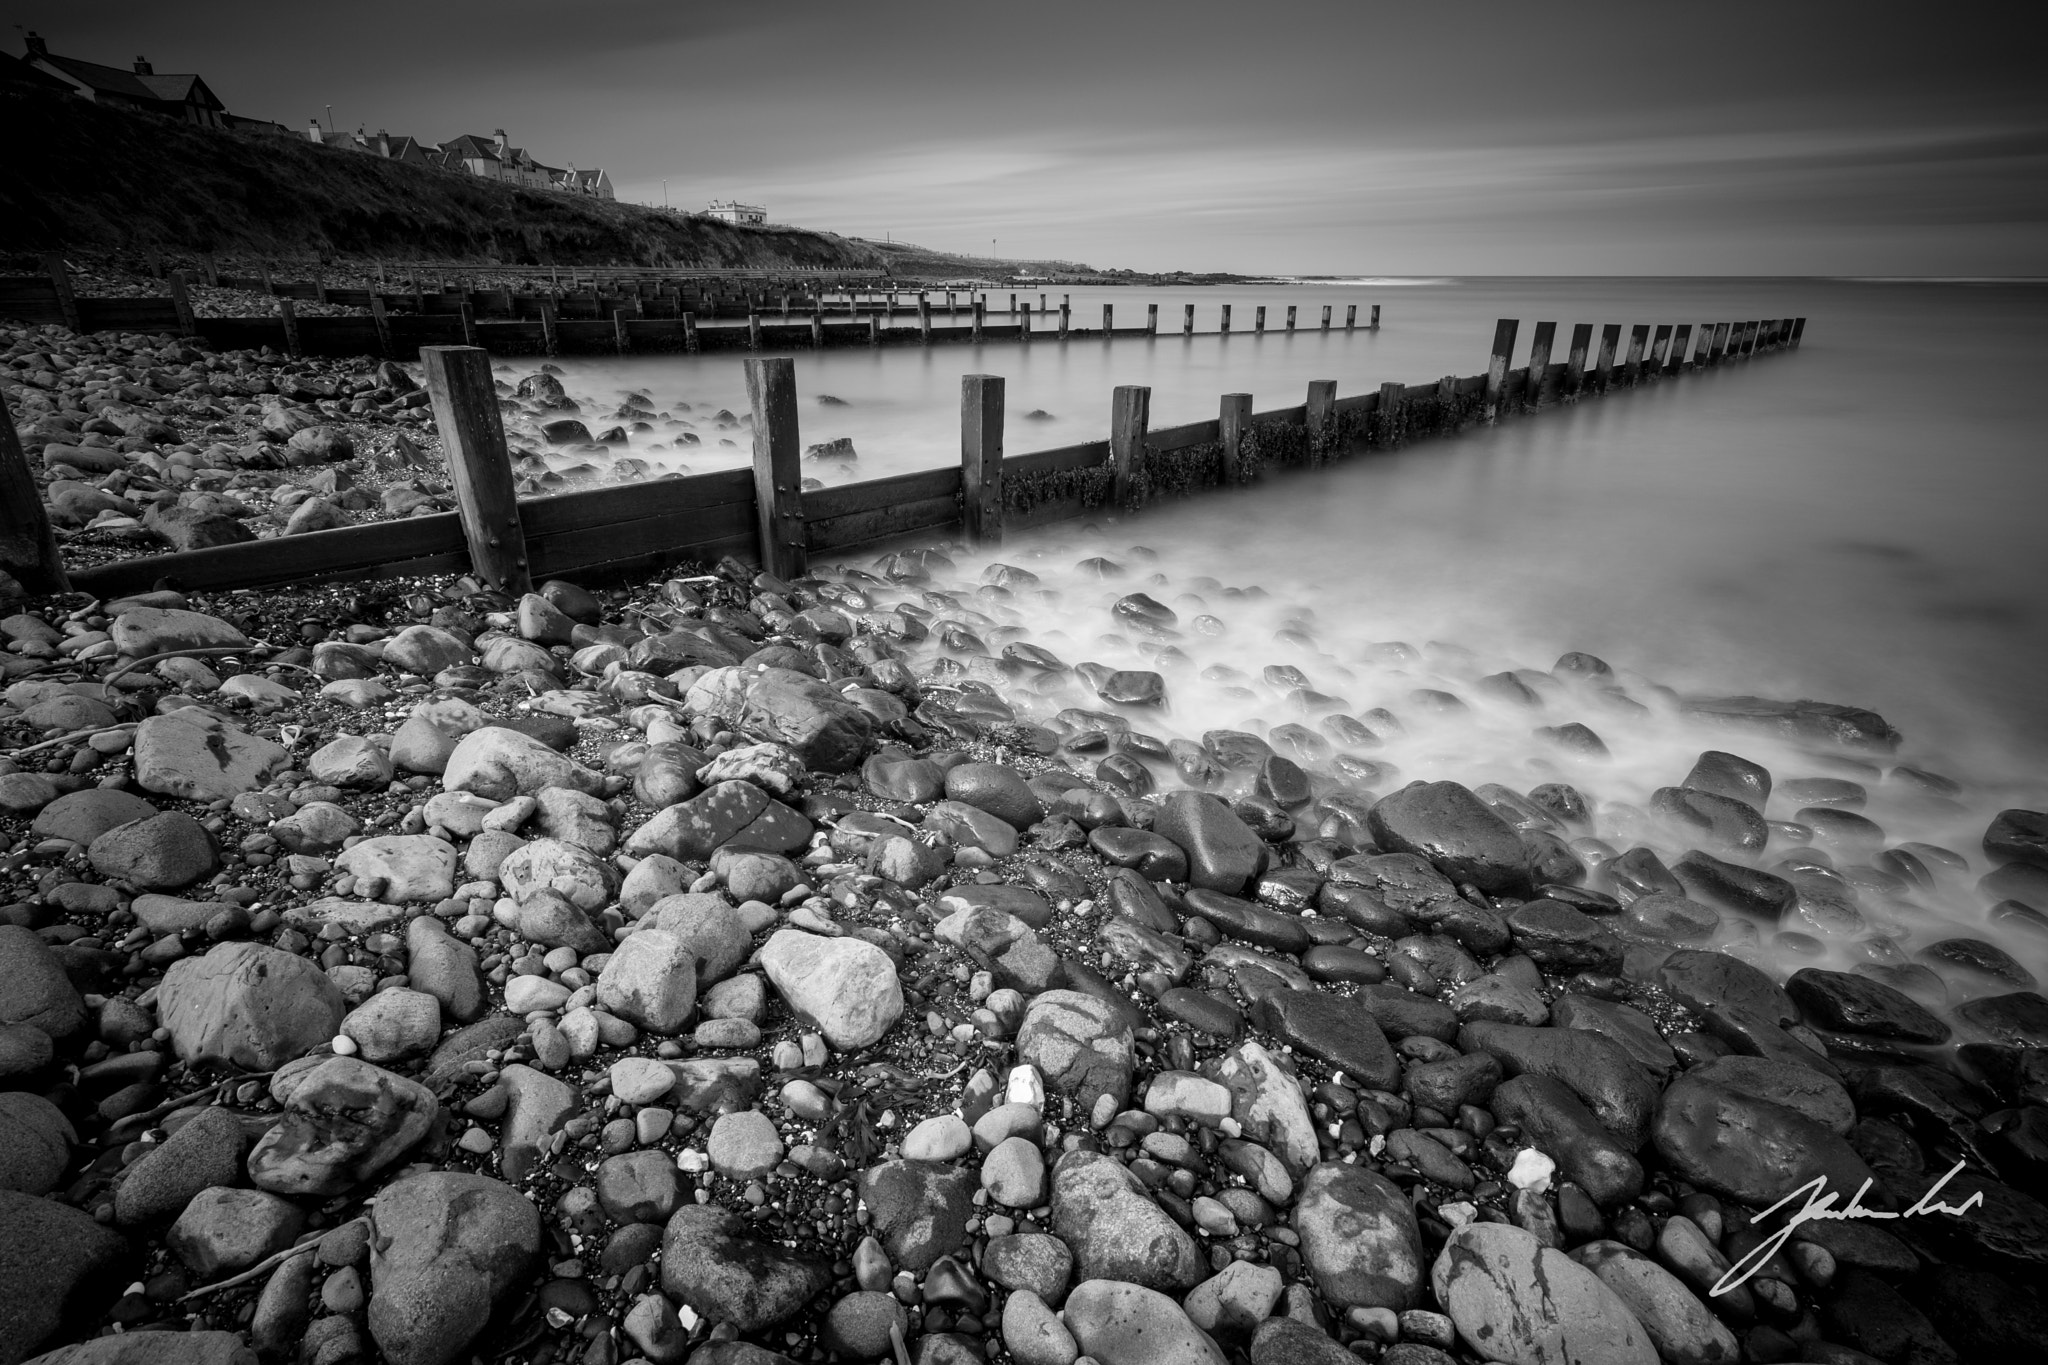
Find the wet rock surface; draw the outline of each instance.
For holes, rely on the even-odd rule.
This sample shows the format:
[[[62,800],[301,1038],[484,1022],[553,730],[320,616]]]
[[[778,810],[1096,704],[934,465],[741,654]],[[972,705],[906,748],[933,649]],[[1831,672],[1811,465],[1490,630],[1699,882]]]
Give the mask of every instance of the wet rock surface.
[[[1922,817],[1932,775],[1895,777],[1864,760],[1901,740],[1878,718],[1840,706],[1677,700],[1588,659],[1489,673],[1447,648],[1339,643],[1289,615],[1271,659],[1212,678],[1179,662],[1250,596],[1035,558],[1030,572],[929,549],[781,583],[739,566],[621,588],[547,584],[520,600],[442,579],[272,594],[16,602],[6,618],[0,865],[0,1361],[68,1345],[111,1353],[147,1336],[222,1358],[758,1362],[908,1355],[917,1362],[1664,1361],[1947,1359],[2038,1344],[2035,1328],[1984,1325],[2040,1274],[2048,1007],[2022,913],[2042,864],[2039,816],[2005,802],[1965,832],[1952,812]],[[1529,735],[1549,765],[1521,787],[1429,757],[1429,727],[1485,707],[1602,734],[1597,747]],[[1875,1209],[1982,1194],[1970,1215],[1808,1225],[1734,1294],[1710,1290],[1770,1229],[1753,1216],[1814,1179]],[[1024,592],[1052,592],[1122,642],[1031,641]],[[1176,730],[1208,688],[1233,689],[1234,720]],[[71,447],[149,462],[80,420]],[[296,1244],[311,1248],[235,1284],[183,1299]],[[127,534],[105,510],[79,549]]]

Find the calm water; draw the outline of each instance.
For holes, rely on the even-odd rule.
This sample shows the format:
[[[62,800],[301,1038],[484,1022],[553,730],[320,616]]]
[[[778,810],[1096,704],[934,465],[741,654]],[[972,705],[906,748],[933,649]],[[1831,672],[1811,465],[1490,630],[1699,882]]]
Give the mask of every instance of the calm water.
[[[1141,726],[1170,737],[1218,726],[1262,731],[1293,718],[1258,678],[1265,663],[1291,663],[1356,712],[1385,705],[1408,726],[1372,755],[1413,776],[1529,785],[1562,774],[1611,809],[1596,833],[1621,847],[1645,841],[1675,857],[1687,841],[1632,814],[1653,788],[1678,782],[1700,748],[1725,747],[1768,763],[1780,779],[1841,774],[1822,757],[1682,720],[1655,690],[1822,698],[1876,709],[1907,735],[1897,759],[1953,775],[1969,789],[1959,808],[1927,807],[1872,776],[1869,813],[1894,841],[1926,839],[1970,856],[1972,876],[1935,894],[1863,888],[1864,927],[1833,946],[1853,959],[1957,931],[1997,938],[2048,978],[2043,945],[1990,929],[1969,883],[1986,868],[1978,837],[1993,811],[2048,800],[2048,641],[2041,586],[2048,581],[2048,469],[2031,392],[2048,359],[2048,286],[1765,280],[1469,280],[1220,290],[1070,290],[1076,321],[1097,322],[1105,299],[1129,325],[1155,300],[1168,331],[1191,300],[1205,329],[1226,300],[1243,328],[1260,301],[1276,325],[1291,301],[1313,325],[1323,304],[1383,305],[1380,333],[1082,342],[799,354],[806,442],[851,435],[864,478],[957,459],[958,375],[979,370],[1008,377],[1011,453],[1102,437],[1113,384],[1152,384],[1155,425],[1214,416],[1219,393],[1251,390],[1260,409],[1299,402],[1308,379],[1335,377],[1343,394],[1483,369],[1495,317],[1558,322],[1560,350],[1573,322],[1697,322],[1805,314],[1803,348],[1445,441],[1352,459],[1323,473],[1282,474],[1251,491],[1163,505],[1130,522],[1014,536],[999,559],[1030,568],[1058,598],[965,599],[992,640],[1033,639],[1063,658],[1167,672],[1172,706]],[[746,412],[736,357],[566,362],[568,389],[595,412],[637,388],[664,409],[686,400],[705,446],[673,454],[660,431],[634,453],[701,471],[743,461],[748,435],[704,420],[719,407]],[[1652,710],[1644,718],[1594,714],[1561,695],[1534,716],[1478,698],[1471,681],[1504,668],[1546,669],[1567,649],[1607,658]],[[1213,614],[1227,633],[1178,640],[1190,664],[1156,663],[1157,644],[1121,633],[1106,604],[1139,588],[1191,618]],[[1614,760],[1587,766],[1532,738],[1532,725],[1581,719],[1608,738]],[[1391,666],[1373,644],[1442,641],[1472,652]],[[1449,690],[1471,704],[1452,716],[1420,715],[1409,694],[1421,686]],[[1091,553],[1124,562],[1129,577],[1101,583],[1071,570]],[[1289,619],[1314,622],[1313,647],[1273,641]],[[991,556],[959,555],[961,586],[969,591]],[[1047,682],[1043,707],[1088,700]],[[1201,676],[1217,662],[1245,672],[1248,682]],[[1264,600],[1224,596],[1216,585],[1262,587]]]

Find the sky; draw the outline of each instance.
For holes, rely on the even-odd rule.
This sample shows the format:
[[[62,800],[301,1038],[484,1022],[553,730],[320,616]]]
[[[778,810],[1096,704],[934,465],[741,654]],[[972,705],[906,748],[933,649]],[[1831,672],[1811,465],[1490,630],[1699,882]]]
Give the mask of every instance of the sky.
[[[2039,68],[2048,24],[2039,5],[1818,0],[1440,5],[1302,0],[1045,0],[1005,5],[907,0],[698,4],[695,0],[411,0],[300,7],[232,0],[0,0],[11,51],[34,29],[56,52],[122,66],[141,53],[161,71],[198,71],[232,111],[303,127],[312,118],[435,141],[502,128],[547,164],[606,167],[621,198],[693,208],[727,197],[764,205],[774,221],[967,253],[1154,270],[1401,275],[1607,274],[2048,275],[2048,79]]]

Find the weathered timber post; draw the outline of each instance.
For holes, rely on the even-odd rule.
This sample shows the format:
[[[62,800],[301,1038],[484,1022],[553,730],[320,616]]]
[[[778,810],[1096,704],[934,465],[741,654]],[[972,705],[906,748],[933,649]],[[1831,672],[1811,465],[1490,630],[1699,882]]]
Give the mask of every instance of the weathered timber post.
[[[1693,350],[1690,363],[1694,371],[1710,364],[1714,323],[1702,323],[1697,326]]]
[[[1487,423],[1492,424],[1498,421],[1501,400],[1519,327],[1518,319],[1499,319],[1489,361],[1485,390],[1485,415]]]
[[[1114,325],[1113,320],[1113,304],[1106,303],[1103,305],[1102,332],[1106,341],[1113,336]]]
[[[1018,294],[1012,291],[1009,296],[1009,311],[1010,315],[1015,316],[1018,310]]]
[[[1296,329],[1296,305],[1289,305],[1287,309],[1285,327],[1287,333],[1292,334]]]
[[[1305,409],[1306,426],[1310,436],[1310,464],[1316,466],[1325,463],[1335,455],[1334,444],[1336,414],[1335,409],[1337,380],[1312,380],[1308,382]]]
[[[1321,331],[1327,333],[1331,330],[1332,322],[1332,305],[1322,305],[1321,316]]]
[[[1794,319],[1787,343],[1789,348],[1796,348],[1800,345],[1806,320],[1804,316]]]
[[[878,347],[881,342],[881,319],[878,314],[870,313],[867,319],[868,325],[868,344],[872,347]]]
[[[268,261],[259,260],[258,265],[259,273],[265,294],[274,296],[277,292]]]
[[[430,346],[421,348],[431,403],[474,572],[491,588],[517,598],[532,588],[511,463],[487,351],[477,347]]]
[[[1649,334],[1649,324],[1636,324],[1631,327],[1624,367],[1624,372],[1628,383],[1632,385],[1639,381],[1643,358]]]
[[[928,346],[931,344],[931,317],[929,304],[925,292],[919,291],[917,306],[920,334],[920,344]]]
[[[762,339],[762,325],[759,311],[751,311],[748,316],[749,349],[757,351],[761,349]]]
[[[986,306],[985,295],[983,299],[974,301],[971,305],[971,338],[974,344],[980,344],[983,340],[983,332],[985,317]]]
[[[961,437],[961,464],[964,530],[971,545],[997,548],[1003,541],[1004,525],[1002,466],[1005,410],[1005,381],[1003,376],[972,374],[962,376]]]
[[[1059,312],[1058,335],[1061,341],[1068,339],[1070,332],[1070,304],[1063,299]]]
[[[1537,322],[1533,332],[1529,363],[1529,376],[1524,398],[1524,406],[1533,410],[1539,406],[1544,373],[1549,364],[1554,344],[1556,324],[1552,322]]]
[[[327,289],[323,278],[317,274],[313,282],[315,293],[315,301],[324,305],[328,302]]]
[[[278,299],[279,313],[285,335],[288,354],[297,358],[301,353],[300,341],[293,299],[282,297]]]
[[[1265,329],[1266,307],[1260,304],[1255,310],[1255,324],[1254,329],[1255,335],[1262,335]]]
[[[70,589],[40,489],[26,457],[6,402],[0,400],[0,566],[32,594],[66,592]]]
[[[810,319],[811,341],[814,348],[822,348],[825,343],[823,306],[820,302],[815,307]]]
[[[791,296],[785,293],[782,297],[781,305],[783,322],[786,323],[790,320],[791,306]]]
[[[1647,372],[1650,378],[1655,378],[1663,372],[1672,335],[1672,324],[1658,324],[1653,336]]]
[[[410,272],[413,298],[416,313],[424,314],[425,310],[423,287],[419,284],[417,272]]]
[[[558,353],[557,313],[555,300],[551,297],[542,297],[539,301],[540,317],[544,350],[545,354],[552,357]]]
[[[217,267],[214,256],[210,251],[201,254],[202,272],[206,282],[211,287],[217,287],[219,279]]]
[[[1026,301],[1021,305],[1020,320],[1020,340],[1027,343],[1032,339],[1032,311],[1030,303]]]
[[[1195,329],[1195,305],[1189,304],[1184,306],[1184,320],[1183,333],[1185,337],[1192,337]]]
[[[1230,333],[1231,305],[1226,303],[1221,305],[1220,320],[1220,334],[1226,336]]]
[[[1682,373],[1687,367],[1687,356],[1692,328],[1692,324],[1678,324],[1672,339],[1669,362],[1665,369],[1668,374],[1675,375]]]
[[[1347,332],[1355,330],[1356,324],[1357,304],[1347,305],[1345,328]]]
[[[1741,354],[1746,358],[1753,354],[1755,347],[1755,342],[1759,323],[1754,319],[1743,324]]]
[[[1565,401],[1570,402],[1576,401],[1583,387],[1587,362],[1591,344],[1592,324],[1575,324],[1568,351],[1564,390]]]
[[[1133,494],[1135,477],[1142,459],[1149,422],[1149,404],[1151,389],[1147,386],[1116,386],[1113,395],[1111,436],[1112,507],[1119,512],[1129,510]]]
[[[1156,337],[1158,330],[1158,306],[1155,302],[1147,305],[1147,313],[1146,332],[1149,337]]]
[[[798,412],[793,359],[778,357],[745,360],[746,383],[753,412],[753,461],[760,557],[764,571],[783,580],[801,577],[807,566],[807,532],[802,505]]]
[[[389,320],[382,296],[372,291],[370,295],[370,309],[378,340],[379,354],[387,359],[394,358],[394,347],[389,324]]]
[[[1222,480],[1225,485],[1234,485],[1243,481],[1242,445],[1245,433],[1250,424],[1253,396],[1247,393],[1227,393],[1221,396],[1219,412],[1219,438]]]
[[[465,300],[458,305],[463,340],[463,344],[471,346],[478,345],[475,315],[472,305]]]
[[[1381,304],[1371,304],[1369,330],[1378,331],[1381,325]]]
[[[172,302],[177,314],[180,334],[188,337],[197,334],[196,315],[191,302],[183,271],[173,271],[167,281]],[[383,333],[380,328],[380,342]]]
[[[1711,324],[1711,335],[1708,344],[1708,363],[1719,364],[1724,355],[1730,324],[1725,322]]]
[[[632,350],[627,324],[628,310],[624,308],[613,309],[615,352],[620,355],[629,354]]]
[[[699,353],[702,344],[699,333],[697,316],[694,311],[683,311],[680,317],[686,353]]]
[[[1404,440],[1405,428],[1406,386],[1398,381],[1382,382],[1378,395],[1378,411],[1380,418],[1380,444],[1384,446],[1398,446]]]
[[[43,256],[43,265],[56,297],[56,301],[65,327],[75,333],[82,332],[81,313],[71,285],[63,257],[55,252]]]

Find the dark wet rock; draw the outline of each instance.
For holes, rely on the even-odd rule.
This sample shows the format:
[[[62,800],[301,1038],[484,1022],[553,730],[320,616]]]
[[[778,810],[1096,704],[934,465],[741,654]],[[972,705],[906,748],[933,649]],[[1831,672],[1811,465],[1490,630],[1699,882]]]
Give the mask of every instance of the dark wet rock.
[[[1311,945],[1308,933],[1300,918],[1267,909],[1235,897],[1197,887],[1186,894],[1188,912],[1202,916],[1227,936],[1283,953],[1299,953]]]
[[[1246,1138],[1260,1144],[1276,1156],[1291,1175],[1298,1176],[1315,1163],[1319,1154],[1314,1124],[1297,1077],[1260,1044],[1247,1039],[1203,1066],[1203,1075],[1224,1085],[1232,1095],[1232,1113]]]
[[[864,756],[875,725],[864,710],[825,684],[790,670],[770,668],[750,673],[735,669],[717,669],[693,683],[686,701],[692,712],[713,715],[745,733],[789,748],[810,770],[835,773],[853,770]]]
[[[1571,1258],[1588,1269],[1621,1298],[1643,1326],[1666,1365],[1733,1365],[1743,1357],[1735,1336],[1681,1280],[1650,1257],[1614,1240],[1599,1240],[1573,1249]]]
[[[1436,1299],[1456,1325],[1460,1337],[1494,1359],[1529,1365],[1657,1365],[1658,1355],[1647,1333],[1621,1298],[1590,1271],[1522,1229],[1505,1224],[1477,1222],[1455,1229],[1430,1270]]]
[[[1657,970],[1657,983],[1688,1007],[1699,1011],[1713,1005],[1732,1005],[1751,1010],[1777,1024],[1795,1023],[1800,1015],[1790,996],[1760,969],[1728,954],[1705,950],[1683,950],[1669,956]]]
[[[1371,984],[1381,982],[1385,976],[1385,965],[1378,958],[1359,948],[1342,944],[1318,944],[1300,955],[1303,968],[1317,982]]]
[[[1401,1077],[1401,1092],[1414,1102],[1444,1114],[1455,1114],[1464,1104],[1485,1105],[1502,1080],[1504,1073],[1498,1060],[1488,1053],[1481,1051],[1407,1066]]]
[[[1645,937],[1666,942],[1695,942],[1711,938],[1721,922],[1720,913],[1710,906],[1680,894],[1655,893],[1638,897],[1625,908],[1624,918],[1632,930]]]
[[[1875,1175],[1844,1139],[1800,1112],[1687,1075],[1674,1082],[1659,1101],[1652,1133],[1654,1144],[1675,1173],[1708,1191],[1757,1207],[1767,1207],[1817,1176],[1827,1178],[1827,1189],[1853,1191]],[[1879,1200],[1865,1199],[1870,1207],[1881,1207]]]
[[[1998,861],[2022,863],[2048,871],[2048,813],[2015,808],[2001,811],[1986,829],[1982,842],[1985,851]]]
[[[1600,1034],[1619,1044],[1635,1061],[1654,1077],[1663,1078],[1676,1069],[1677,1062],[1672,1049],[1649,1016],[1628,1005],[1581,993],[1567,993],[1559,996],[1551,1005],[1550,1022],[1560,1028],[1585,1030]]]
[[[141,890],[166,891],[182,889],[218,868],[218,855],[210,835],[192,816],[182,811],[169,811],[110,829],[93,840],[87,855],[98,873],[109,880],[126,882]]]
[[[1507,922],[1516,948],[1545,969],[1560,974],[1581,970],[1612,971],[1620,967],[1623,954],[1622,943],[1599,922],[1576,909],[1555,900],[1543,899],[1526,902],[1508,915]]]
[[[860,1180],[860,1201],[872,1216],[872,1227],[896,1263],[916,1272],[927,1271],[939,1258],[959,1252],[967,1244],[967,1223],[973,1213],[972,1199],[979,1185],[972,1174],[941,1162],[901,1159],[881,1163],[867,1171]]]
[[[196,1193],[212,1186],[231,1186],[239,1181],[245,1140],[240,1124],[233,1112],[216,1105],[200,1109],[163,1143],[153,1148],[125,1172],[114,1201],[115,1222],[123,1226],[147,1225],[175,1218]]]
[[[1635,847],[1604,864],[1601,869],[1601,877],[1613,887],[1624,902],[1655,894],[1684,895],[1685,887],[1651,848]]]
[[[1747,696],[1720,698],[1687,698],[1681,708],[1689,715],[1777,735],[1793,741],[1815,741],[1851,747],[1889,751],[1896,748],[1903,737],[1876,713],[1857,708],[1809,700],[1782,702]]]
[[[1977,892],[1987,900],[2014,902],[2048,916],[2048,870],[2025,863],[2007,863],[1979,879],[1976,886]]]
[[[2048,1360],[2048,1304],[2039,1289],[1976,1267],[1953,1264],[1932,1265],[1901,1287],[1943,1339],[1953,1345],[1963,1359],[2009,1361],[2019,1365],[2039,1365]]]
[[[263,1189],[286,1196],[340,1195],[390,1166],[426,1136],[440,1109],[433,1093],[415,1081],[351,1057],[336,1056],[300,1070],[288,1069],[273,1077],[270,1094],[283,1106],[284,1118],[264,1134],[248,1157],[250,1181]]]
[[[1932,1217],[1910,1229],[1918,1236],[1928,1236],[1952,1258],[2037,1280],[2048,1271],[2048,1206],[2032,1196],[1974,1170],[1966,1169],[1951,1174],[1937,1168],[1913,1177],[1891,1176],[1901,1200],[1937,1202],[1951,1208],[1970,1207],[1967,1215]]]
[[[1914,1042],[1939,1043],[1949,1039],[1950,1027],[1902,992],[1863,976],[1807,967],[1794,974],[1786,983],[1787,992],[1811,1022],[1843,1031]]]
[[[1926,946],[1916,955],[1921,961],[2023,989],[2031,988],[2037,983],[2034,974],[2001,948],[1984,940],[1969,936],[1939,940]]]
[[[1166,700],[1166,681],[1159,673],[1147,670],[1117,670],[1110,673],[1096,685],[1096,693],[1103,701],[1118,705],[1152,707],[1164,705]]]
[[[1698,837],[1720,848],[1754,852],[1763,848],[1768,838],[1769,831],[1759,810],[1743,801],[1711,792],[1680,788],[1662,788],[1653,793],[1651,804],[1657,810]]]
[[[1156,832],[1127,827],[1104,825],[1090,831],[1088,842],[1093,849],[1113,865],[1134,870],[1141,878],[1154,881],[1186,881],[1189,871],[1187,855],[1178,844]]]
[[[1809,1067],[1756,1057],[1734,1056],[1710,1061],[1687,1072],[1688,1077],[1796,1111],[1838,1135],[1847,1135],[1856,1123],[1857,1108],[1846,1088],[1839,1082]]]
[[[1359,1166],[1327,1161],[1312,1168],[1302,1179],[1292,1220],[1309,1270],[1324,1297],[1339,1308],[1366,1307],[1403,1311],[1419,1303],[1424,1275],[1424,1256],[1414,1209],[1400,1189],[1384,1177]]]
[[[1135,1057],[1133,1028],[1127,1014],[1094,997],[1071,990],[1048,991],[1033,1000],[1017,1035],[1017,1057],[1037,1066],[1051,1089],[1073,1097],[1084,1111],[1091,1111],[1099,1098],[1107,1094],[1120,1110],[1128,1101]]]
[[[1822,1305],[1829,1337],[1893,1365],[1952,1365],[1960,1358],[1922,1313],[1877,1276],[1851,1266],[1840,1271]]]
[[[1269,1317],[1257,1327],[1252,1338],[1250,1356],[1253,1365],[1350,1365],[1358,1359],[1316,1326],[1290,1317]],[[1399,1344],[1380,1356],[1380,1360],[1388,1365],[1438,1365],[1434,1360],[1396,1359],[1392,1352],[1403,1349]]]
[[[1615,1139],[1572,1088],[1554,1077],[1526,1074],[1504,1082],[1495,1089],[1489,1106],[1501,1121],[1520,1125],[1525,1136],[1556,1161],[1561,1172],[1601,1206],[1614,1209],[1631,1201],[1644,1189],[1644,1171],[1631,1150]]]
[[[1772,793],[1772,776],[1765,767],[1731,753],[1710,750],[1702,753],[1689,773],[1678,786],[1731,799],[1758,810],[1763,808]]]
[[[1205,1263],[1192,1239],[1158,1206],[1135,1177],[1113,1158],[1095,1152],[1073,1151],[1062,1156],[1052,1171],[1052,1228],[1073,1252],[1077,1280],[1109,1279],[1125,1281],[1165,1292],[1183,1292],[1207,1277]]]
[[[1357,1002],[1318,991],[1279,990],[1260,998],[1252,1014],[1259,1027],[1305,1053],[1323,1060],[1344,1072],[1347,1083],[1382,1090],[1394,1090],[1400,1082],[1400,1065],[1385,1037],[1367,1009]]]
[[[1556,726],[1538,727],[1533,733],[1568,751],[1595,758],[1606,758],[1610,754],[1605,743],[1595,731],[1580,722],[1569,722]]]
[[[1732,1005],[1715,1005],[1701,1010],[1705,1031],[1730,1054],[1758,1057],[1808,1067],[1834,1079],[1841,1080],[1841,1073],[1826,1056],[1818,1039],[1805,1032],[1797,1036],[1755,1011]]]
[[[946,796],[987,812],[1020,829],[1029,827],[1043,817],[1044,811],[1038,798],[1015,770],[1000,764],[966,763],[947,768],[944,778]]]
[[[1417,782],[1384,798],[1373,806],[1367,824],[1382,850],[1419,854],[1454,882],[1468,882],[1494,894],[1524,891],[1530,886],[1525,850],[1515,830],[1470,790],[1453,782]]]
[[[0,1026],[29,1026],[58,1041],[68,1038],[86,1022],[86,1006],[55,953],[34,931],[18,924],[0,924]]]
[[[661,1288],[711,1321],[729,1323],[741,1332],[757,1332],[794,1317],[831,1283],[831,1266],[825,1261],[757,1239],[743,1219],[717,1206],[684,1205],[669,1221],[662,1243]]]
[[[1440,1001],[1418,995],[1392,983],[1362,986],[1353,998],[1361,1002],[1387,1036],[1396,1040],[1414,1037],[1428,1037],[1448,1042],[1459,1033],[1459,1021],[1454,1010]]]
[[[1657,1098],[1656,1087],[1621,1045],[1602,1035],[1585,1030],[1542,1028],[1476,1021],[1461,1028],[1457,1038],[1462,1051],[1484,1050],[1499,1058],[1509,1076],[1528,1074],[1548,1076],[1564,1083],[1586,1103],[1604,1127],[1630,1152],[1639,1149],[1645,1140]]]
[[[13,1362],[26,1359],[62,1329],[84,1328],[120,1293],[122,1281],[118,1276],[129,1250],[124,1238],[83,1212],[58,1202],[8,1190],[0,1190],[0,1361]]]
[[[1219,799],[1206,793],[1178,792],[1169,796],[1160,808],[1153,824],[1154,832],[1171,840],[1188,854],[1190,882],[1196,887],[1233,895],[1242,890],[1257,872],[1265,850],[1257,835]]]

